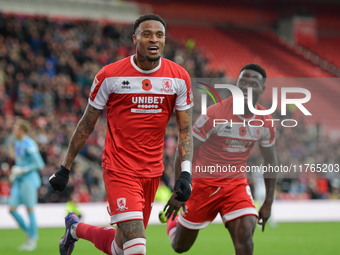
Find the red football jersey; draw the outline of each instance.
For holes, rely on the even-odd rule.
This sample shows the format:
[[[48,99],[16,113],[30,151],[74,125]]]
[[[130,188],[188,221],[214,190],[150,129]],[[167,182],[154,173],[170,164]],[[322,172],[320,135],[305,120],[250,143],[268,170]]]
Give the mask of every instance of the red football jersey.
[[[186,110],[193,106],[193,100],[189,74],[181,67],[168,59],[160,58],[159,65],[151,70],[142,70],[134,63],[133,56],[124,59],[108,65],[99,71],[94,80],[89,97],[89,104],[98,109],[102,109],[107,106],[107,134],[102,159],[102,166],[107,169],[138,177],[154,177],[162,175],[164,169],[162,156],[166,126],[174,108],[181,111]]]
[[[257,140],[262,147],[271,147],[275,142],[275,124],[270,114],[264,116],[258,115],[242,116],[233,114],[232,102],[233,98],[231,97],[222,101],[222,105],[220,104],[210,106],[207,110],[207,115],[200,115],[193,126],[193,136],[203,142],[194,152],[192,172],[197,181],[203,182],[213,186],[224,187],[231,184],[243,183],[247,183],[245,167],[250,152]],[[263,106],[257,104],[256,108],[259,110],[266,110]]]

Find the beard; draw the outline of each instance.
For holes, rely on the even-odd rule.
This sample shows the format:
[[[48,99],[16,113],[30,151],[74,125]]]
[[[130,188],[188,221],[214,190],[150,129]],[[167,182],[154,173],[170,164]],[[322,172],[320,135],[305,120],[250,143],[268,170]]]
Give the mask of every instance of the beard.
[[[151,62],[155,62],[159,60],[160,58],[160,56],[153,57],[147,56],[146,55],[146,59]]]

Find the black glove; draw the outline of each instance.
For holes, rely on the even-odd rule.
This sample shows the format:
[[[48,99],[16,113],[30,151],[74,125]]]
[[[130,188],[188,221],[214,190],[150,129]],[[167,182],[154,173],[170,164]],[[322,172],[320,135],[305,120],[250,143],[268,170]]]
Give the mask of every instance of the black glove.
[[[185,172],[181,172],[181,173],[175,184],[174,189],[176,192],[177,196],[176,199],[181,202],[186,202],[189,198],[191,194],[191,175],[189,172],[183,171]],[[180,188],[182,192],[176,190],[179,190]]]
[[[62,192],[63,191],[64,191],[68,182],[69,178],[70,171],[68,169],[61,165],[59,169],[52,175],[50,176],[49,181],[54,190]]]

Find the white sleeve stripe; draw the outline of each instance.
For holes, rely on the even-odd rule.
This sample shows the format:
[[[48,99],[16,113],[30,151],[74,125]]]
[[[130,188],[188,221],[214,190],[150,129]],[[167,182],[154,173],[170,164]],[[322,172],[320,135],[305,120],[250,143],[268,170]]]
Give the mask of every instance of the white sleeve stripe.
[[[97,104],[93,101],[92,102],[89,98],[88,100],[88,103],[95,108],[100,110],[104,109],[104,107]]]
[[[203,142],[207,141],[206,140],[206,139],[202,137],[195,132],[192,132],[193,136],[194,137]]]
[[[275,144],[275,140],[271,143],[261,143],[259,144],[263,147],[270,147]]]
[[[189,93],[188,89],[191,89],[189,85],[187,84],[186,84],[185,80],[181,80],[177,79],[176,86],[174,89],[176,90],[177,98],[176,97],[175,108],[178,109],[182,109],[182,107],[186,107],[188,104],[188,97]],[[191,91],[190,93],[192,93]]]
[[[175,106],[175,109],[181,111],[183,111],[188,109],[192,107],[193,107],[194,103],[193,102],[189,105],[179,106]]]
[[[94,96],[94,98],[89,97],[91,98],[90,99],[96,106],[96,108],[101,109],[103,109],[105,106],[111,93],[112,93],[112,88],[109,88],[109,85],[107,81],[107,78],[104,78],[97,92]]]
[[[268,147],[272,146],[275,142],[275,137],[276,133],[274,128],[274,132],[272,133],[270,128],[266,127],[263,127],[263,134],[261,139],[259,140],[259,144],[264,147]]]

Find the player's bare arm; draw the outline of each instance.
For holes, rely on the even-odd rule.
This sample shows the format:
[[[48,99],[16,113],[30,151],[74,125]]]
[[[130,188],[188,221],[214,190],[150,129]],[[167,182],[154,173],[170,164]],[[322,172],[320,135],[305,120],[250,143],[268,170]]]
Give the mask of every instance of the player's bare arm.
[[[265,175],[264,176],[266,187],[266,199],[265,201],[272,203],[274,199],[274,194],[276,181],[277,173],[272,173],[267,172],[263,174]],[[278,165],[278,162],[275,153],[274,149],[274,145],[269,147],[264,147],[260,146],[261,153],[263,158],[264,158],[264,165],[269,165],[274,166]]]
[[[261,219],[262,221],[263,222],[258,224],[262,224],[262,231],[264,231],[265,225],[271,214],[271,207],[274,200],[274,196],[277,174],[275,173],[270,173],[266,172],[265,174],[264,172],[264,178],[266,189],[266,197],[264,202],[262,206],[259,211],[259,217],[258,221],[259,223]],[[264,165],[269,165],[274,166],[278,165],[278,162],[275,154],[274,145],[269,147],[264,147],[260,146],[261,153],[263,158],[264,158]]]
[[[181,171],[181,162],[178,150],[178,148],[177,148],[175,153],[174,164],[175,180],[177,180],[180,175]],[[194,137],[193,138],[193,151],[195,151],[203,142]]]
[[[177,122],[179,127],[179,139],[178,148],[175,155],[175,162],[174,166],[175,170],[175,179],[174,194],[172,195],[164,209],[166,212],[166,217],[170,218],[173,212],[179,210],[189,198],[191,193],[191,166],[193,150],[192,145],[192,134],[191,121],[192,117],[191,109],[188,109],[184,111],[176,111]]]
[[[69,176],[69,170],[75,158],[85,145],[90,135],[93,131],[96,123],[100,115],[102,110],[97,109],[92,106],[88,104],[83,115],[76,128],[72,136],[65,158],[62,164],[58,170],[51,176],[50,175],[49,181],[54,190],[60,191],[64,191],[68,182]]]
[[[177,147],[175,154],[174,162],[175,160],[174,166],[175,176],[175,180],[177,180],[181,172],[181,162],[178,150],[178,148]],[[193,151],[195,151],[200,145],[204,143],[204,142],[201,141],[194,137],[193,138]]]
[[[78,124],[72,136],[65,158],[62,164],[65,168],[70,169],[73,162],[75,158],[85,145],[89,137],[93,131],[96,123],[102,111],[102,110],[97,109],[92,106],[88,104],[83,115]]]
[[[178,212],[182,207],[185,212],[186,212],[186,210],[185,203],[179,201],[175,199],[177,195],[176,195],[177,194],[174,192],[163,209],[166,210],[165,215],[168,218],[170,218],[172,214],[172,220],[174,220]],[[179,155],[178,149],[176,149],[174,163],[175,180],[177,180],[180,175],[181,171],[181,163]],[[203,142],[194,137],[193,138],[193,142],[194,146],[193,147],[193,151],[197,149]]]
[[[184,111],[176,111],[177,122],[179,127],[179,142],[178,146],[179,154],[181,162],[185,161],[187,160],[191,162],[192,160],[192,127],[191,123],[192,119],[192,109],[190,108]]]
[[[163,210],[165,211],[165,216],[169,219],[171,216],[172,214],[172,220],[174,220],[177,214],[181,207],[183,207],[183,210],[186,211],[185,204],[185,202],[181,202],[175,199],[177,195],[176,192],[173,192],[173,193],[165,206]],[[175,153],[174,164],[173,168],[175,173],[175,181],[179,178],[181,171],[181,162],[178,151],[178,148],[177,148]]]

